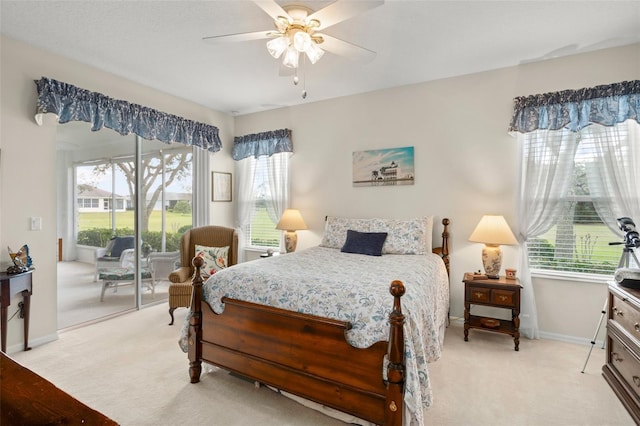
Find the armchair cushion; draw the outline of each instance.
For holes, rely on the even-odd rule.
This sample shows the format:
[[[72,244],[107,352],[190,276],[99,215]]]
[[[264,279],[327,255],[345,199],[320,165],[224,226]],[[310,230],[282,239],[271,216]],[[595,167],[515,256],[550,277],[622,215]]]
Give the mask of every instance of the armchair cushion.
[[[107,256],[119,258],[123,251],[123,250],[130,249],[134,248],[134,243],[135,241],[133,236],[119,237],[116,236],[111,239],[107,247]]]

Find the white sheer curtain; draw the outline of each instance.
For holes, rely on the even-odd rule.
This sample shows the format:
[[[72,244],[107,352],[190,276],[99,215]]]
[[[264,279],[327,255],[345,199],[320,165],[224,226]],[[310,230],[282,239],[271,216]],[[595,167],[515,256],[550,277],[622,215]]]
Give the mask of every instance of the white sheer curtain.
[[[208,225],[210,220],[209,215],[210,195],[210,179],[209,152],[198,148],[193,148],[192,167],[193,172],[192,177],[192,189],[193,223],[192,228]]]
[[[239,244],[238,253],[238,263],[245,262],[245,240],[246,242],[245,230],[251,219],[254,203],[255,164],[257,160],[253,157],[249,157],[235,162],[236,176],[238,176],[236,196],[237,210],[236,228],[238,233],[238,240]]]
[[[266,205],[267,211],[272,221],[277,224],[285,209],[289,207],[289,196],[290,192],[289,175],[289,158],[293,155],[289,152],[285,152],[272,155],[266,159],[267,163],[268,178],[269,184],[270,196]],[[284,251],[283,239],[281,237],[279,250]]]
[[[528,243],[529,239],[542,234],[552,227],[563,206],[563,200],[566,196],[571,183],[574,165],[574,159],[578,144],[576,133],[565,130],[536,130],[532,132],[517,134],[520,149],[521,169],[518,209],[519,223],[518,238],[521,244],[519,264],[519,277],[523,287],[521,301],[520,330],[523,336],[533,339],[539,338],[539,332],[536,305],[528,259]]]
[[[593,158],[586,170],[590,192],[594,200],[594,205],[603,222],[613,231],[618,234],[622,233],[614,219],[622,217],[629,217],[636,221],[640,220],[640,124],[632,119],[613,126],[604,126],[593,124],[582,130],[585,140],[587,137],[593,148]]]

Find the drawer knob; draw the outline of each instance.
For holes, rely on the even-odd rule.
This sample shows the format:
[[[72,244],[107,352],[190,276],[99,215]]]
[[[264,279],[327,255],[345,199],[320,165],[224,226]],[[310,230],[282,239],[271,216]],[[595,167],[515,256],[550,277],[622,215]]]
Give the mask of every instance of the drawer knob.
[[[499,296],[499,299],[503,302],[505,302],[507,300],[507,296],[503,295]]]
[[[615,361],[622,362],[623,360],[624,359],[620,357],[618,353],[614,352],[612,352],[611,355],[613,360]]]
[[[619,316],[623,316],[623,311],[618,309],[618,308],[614,306],[613,309],[614,314]]]
[[[638,387],[640,387],[640,377],[638,376],[633,376],[633,383]]]

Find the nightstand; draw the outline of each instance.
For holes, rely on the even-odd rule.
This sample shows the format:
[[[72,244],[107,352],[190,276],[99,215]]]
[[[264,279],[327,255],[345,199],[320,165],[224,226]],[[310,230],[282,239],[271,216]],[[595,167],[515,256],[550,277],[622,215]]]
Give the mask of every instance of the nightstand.
[[[498,279],[490,279],[464,280],[465,285],[464,340],[468,341],[469,329],[479,329],[487,331],[511,335],[514,339],[515,347],[515,351],[519,351],[519,339],[520,335],[519,331],[520,297],[521,286],[518,279],[509,279],[502,276]],[[512,314],[512,320],[506,320],[474,315],[470,315],[470,308],[472,304],[508,309],[510,309]]]

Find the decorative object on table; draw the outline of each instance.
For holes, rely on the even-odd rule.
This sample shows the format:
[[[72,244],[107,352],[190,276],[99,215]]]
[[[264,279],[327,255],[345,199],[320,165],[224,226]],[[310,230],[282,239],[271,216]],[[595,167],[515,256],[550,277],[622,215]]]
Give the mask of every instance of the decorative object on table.
[[[402,147],[400,148],[394,148],[353,152],[353,163],[352,170],[354,187],[371,186],[402,185],[414,185],[414,147]]]
[[[286,209],[276,227],[276,229],[285,230],[285,244],[286,252],[290,253],[295,251],[297,244],[297,230],[304,230],[308,229],[298,209]]]
[[[11,259],[13,263],[13,265],[7,268],[7,274],[15,274],[24,272],[28,271],[32,264],[32,260],[29,254],[29,250],[28,245],[24,244],[16,253],[8,246],[7,248]]]
[[[490,318],[481,318],[480,323],[484,326],[490,328],[498,328],[500,325],[500,321],[496,319]]]
[[[469,280],[481,280],[488,279],[487,275],[481,273],[479,269],[477,272],[468,272],[464,274],[463,282],[464,281]]]
[[[479,223],[469,238],[469,241],[484,243],[485,245],[482,251],[482,259],[485,272],[490,279],[497,279],[501,270],[502,256],[500,245],[514,245],[518,243],[515,237],[503,216],[497,215],[484,215]]]
[[[507,279],[515,279],[516,277],[517,269],[507,268],[505,270],[505,274]]]
[[[153,247],[148,242],[144,242],[141,246],[141,253],[144,258],[147,258],[153,251]]]
[[[213,171],[212,174],[212,201],[217,202],[232,202],[232,173],[217,172]]]

